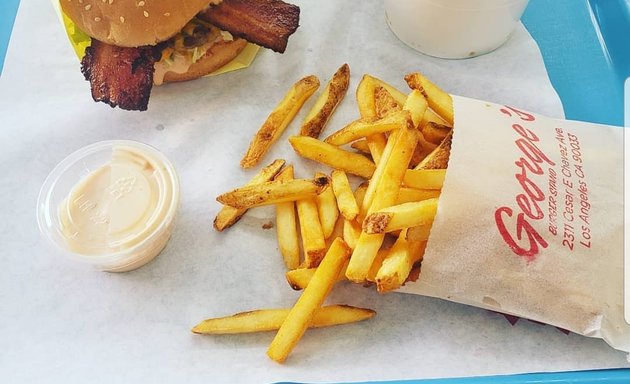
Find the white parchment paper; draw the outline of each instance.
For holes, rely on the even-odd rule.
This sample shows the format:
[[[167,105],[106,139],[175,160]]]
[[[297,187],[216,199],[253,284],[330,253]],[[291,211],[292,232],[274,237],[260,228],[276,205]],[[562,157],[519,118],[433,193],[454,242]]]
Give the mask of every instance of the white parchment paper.
[[[212,229],[212,220],[219,208],[214,197],[247,181],[255,171],[242,171],[238,165],[252,135],[292,82],[305,75],[317,74],[324,83],[344,61],[351,67],[351,89],[327,128],[328,133],[358,116],[352,94],[362,74],[368,72],[404,90],[403,74],[420,69],[450,93],[517,106],[553,117],[562,117],[562,107],[549,81],[537,47],[522,25],[507,44],[490,55],[463,61],[445,61],[419,55],[397,40],[386,26],[381,1],[296,1],[302,8],[301,26],[283,56],[263,49],[250,68],[217,77],[155,88],[147,113],[124,112],[92,101],[74,54],[50,4],[26,0],[21,3],[0,84],[0,136],[2,173],[0,180],[0,263],[0,372],[5,382],[165,382],[214,383],[295,381],[328,382],[463,376],[505,373],[617,367],[626,365],[625,355],[596,340],[522,320],[513,326],[497,313],[433,298],[403,294],[380,295],[357,285],[340,284],[328,301],[368,307],[378,311],[377,317],[361,324],[309,331],[283,367],[270,361],[264,354],[274,334],[204,337],[189,333],[190,328],[202,319],[262,307],[288,307],[298,298],[283,279],[284,267],[275,242],[275,231],[260,228],[273,217],[273,209],[251,210],[232,230],[219,234]],[[62,258],[44,244],[34,222],[37,192],[48,172],[71,151],[104,139],[134,139],[153,145],[167,155],[178,169],[182,188],[181,205],[172,239],[160,256],[139,270],[123,274],[104,273]],[[296,165],[296,175],[307,176],[320,167],[297,158],[286,142],[314,100],[310,100],[264,162],[281,156]]]

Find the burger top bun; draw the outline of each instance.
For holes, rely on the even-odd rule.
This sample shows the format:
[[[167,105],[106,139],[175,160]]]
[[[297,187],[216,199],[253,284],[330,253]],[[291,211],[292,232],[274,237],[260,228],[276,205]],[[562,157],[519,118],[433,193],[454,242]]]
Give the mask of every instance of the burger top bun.
[[[59,0],[64,12],[76,25],[80,29],[95,39],[110,44],[125,47],[136,47],[146,45],[154,45],[171,37],[181,30],[195,15],[209,5],[218,3],[222,0],[75,0]]]

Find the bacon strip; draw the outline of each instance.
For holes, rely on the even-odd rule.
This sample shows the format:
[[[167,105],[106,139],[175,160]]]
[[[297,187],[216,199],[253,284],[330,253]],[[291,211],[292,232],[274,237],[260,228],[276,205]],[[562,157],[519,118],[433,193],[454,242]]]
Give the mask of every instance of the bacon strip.
[[[111,45],[92,39],[91,46],[86,49],[86,53],[81,62],[81,70],[85,77],[90,83],[94,101],[102,101],[108,104],[113,108],[117,106],[126,110],[138,110],[143,111],[147,109],[150,94],[153,84],[154,63],[156,59],[153,47],[125,48]]]
[[[240,37],[251,42],[281,53],[285,52],[289,36],[295,32],[299,25],[300,7],[279,0],[223,0],[220,4],[211,6],[197,15],[202,19],[220,28],[229,32],[236,37]]]

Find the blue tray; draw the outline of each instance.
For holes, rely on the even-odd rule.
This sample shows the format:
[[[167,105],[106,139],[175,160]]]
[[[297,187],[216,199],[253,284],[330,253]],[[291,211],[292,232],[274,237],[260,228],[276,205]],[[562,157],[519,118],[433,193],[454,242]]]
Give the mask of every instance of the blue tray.
[[[19,0],[0,0],[0,75],[1,75],[7,48],[19,2]]]
[[[479,377],[447,379],[411,380],[395,381],[387,381],[354,383],[357,384],[626,384],[630,383],[630,370],[622,369],[612,369],[610,370],[601,370],[570,372],[554,373],[542,373],[501,376]],[[277,384],[295,384],[286,382]]]
[[[623,92],[624,80],[630,76],[630,0],[531,0],[522,21],[540,47],[550,79],[561,99],[568,119],[585,121],[622,126],[624,121]]]
[[[623,81],[630,76],[630,0],[531,0],[522,21],[539,45],[551,80],[562,101],[566,117],[571,119],[623,126]],[[415,380],[380,382],[370,383],[407,384],[561,384],[630,384],[630,368],[573,372],[549,373],[537,373],[520,375],[446,379]],[[0,0],[0,74],[19,1],[20,0]]]

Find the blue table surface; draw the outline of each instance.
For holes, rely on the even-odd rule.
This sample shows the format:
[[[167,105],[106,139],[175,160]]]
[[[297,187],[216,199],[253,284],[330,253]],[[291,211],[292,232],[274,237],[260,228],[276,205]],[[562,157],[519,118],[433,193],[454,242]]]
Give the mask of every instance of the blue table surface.
[[[622,126],[624,121],[623,110],[624,80],[630,76],[630,0],[531,0],[522,21],[540,47],[550,79],[562,101],[566,118]],[[617,369],[576,372],[536,373],[521,375],[449,379],[390,381],[389,384],[479,384],[483,383],[526,384],[560,383],[573,384],[630,384],[630,369]],[[5,55],[18,6],[20,0],[0,0],[0,75],[4,62]]]

